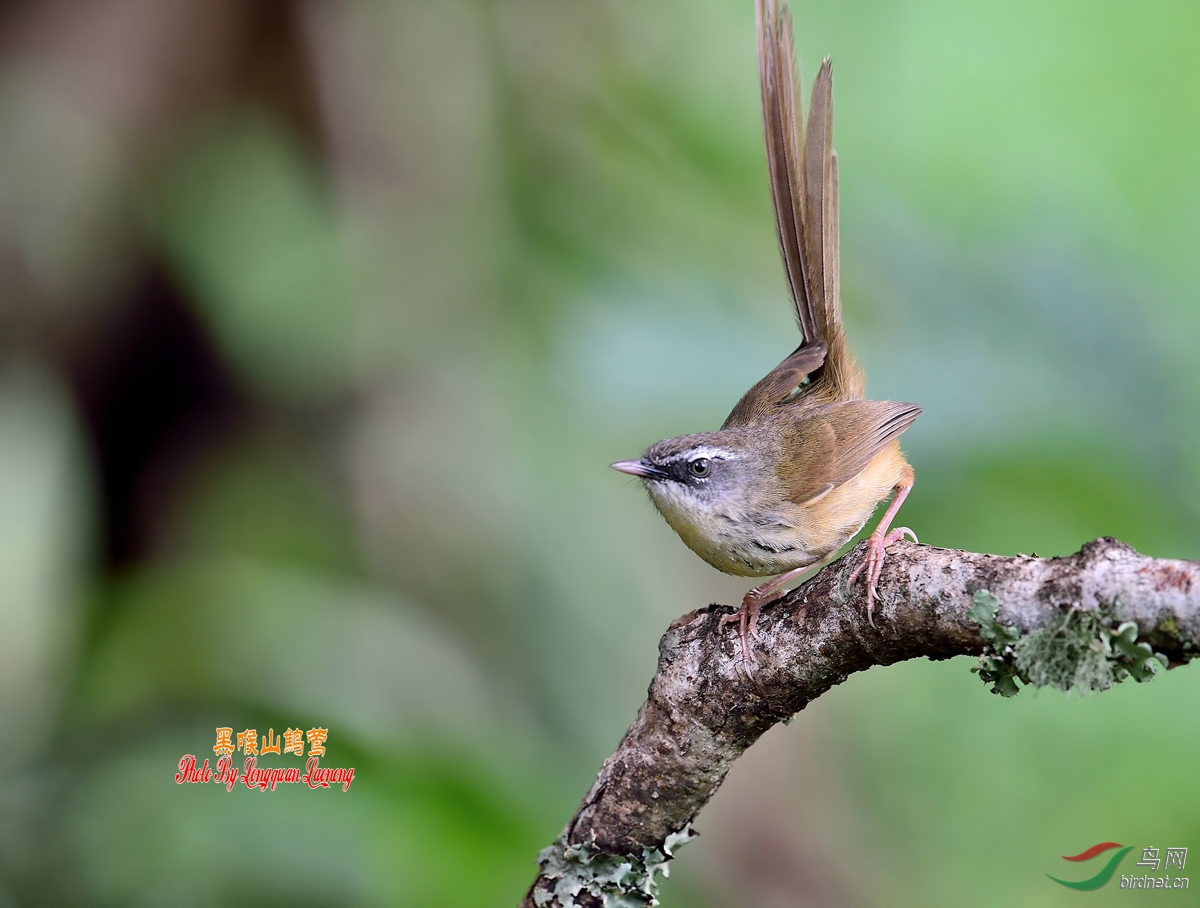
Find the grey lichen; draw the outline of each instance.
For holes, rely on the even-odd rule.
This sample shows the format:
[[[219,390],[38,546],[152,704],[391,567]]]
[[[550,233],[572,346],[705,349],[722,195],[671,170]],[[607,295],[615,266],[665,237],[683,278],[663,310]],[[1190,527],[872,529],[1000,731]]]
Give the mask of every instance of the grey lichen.
[[[1161,616],[1156,627],[1157,632],[1179,646],[1183,650],[1180,661],[1185,662],[1191,661],[1195,656],[1193,644],[1182,632],[1174,615],[1166,614]]]
[[[644,848],[641,855],[611,855],[596,848],[594,833],[591,840],[579,845],[570,844],[565,830],[555,842],[540,853],[538,860],[544,877],[555,882],[551,890],[539,889],[533,893],[534,903],[540,908],[550,905],[555,898],[563,906],[576,905],[576,897],[584,893],[601,899],[605,908],[644,908],[658,905],[659,873],[664,878],[669,876],[668,862],[674,855],[674,850],[696,836],[689,825],[667,836],[662,848]]]
[[[1037,687],[1050,686],[1069,692],[1075,690],[1102,691],[1130,677],[1139,682],[1149,681],[1159,669],[1167,667],[1167,657],[1153,651],[1148,643],[1138,641],[1138,626],[1132,622],[1123,622],[1113,629],[1114,619],[1109,609],[1089,610],[1073,607],[1063,612],[1055,621],[1023,636],[1014,628],[999,624],[995,619],[1000,604],[990,592],[981,589],[974,593],[972,606],[967,615],[979,624],[986,646],[976,670],[984,681],[992,683],[992,691],[1008,698],[1020,692],[1016,680]]]
[[[983,681],[992,684],[992,692],[1005,697],[1015,697],[1020,690],[1016,682],[1018,672],[1015,662],[1015,644],[1020,640],[1020,633],[1015,629],[998,623],[994,618],[999,608],[999,601],[988,590],[977,590],[973,595],[973,604],[967,615],[980,626],[985,643],[985,649],[979,660],[979,665],[971,671],[978,673]]]
[[[1131,676],[1140,683],[1150,680],[1160,669],[1170,667],[1165,654],[1154,652],[1148,643],[1138,641],[1138,628],[1134,622],[1126,622],[1119,625],[1114,632],[1102,628],[1102,640],[1105,645],[1105,651],[1113,668],[1115,682],[1120,682]]]

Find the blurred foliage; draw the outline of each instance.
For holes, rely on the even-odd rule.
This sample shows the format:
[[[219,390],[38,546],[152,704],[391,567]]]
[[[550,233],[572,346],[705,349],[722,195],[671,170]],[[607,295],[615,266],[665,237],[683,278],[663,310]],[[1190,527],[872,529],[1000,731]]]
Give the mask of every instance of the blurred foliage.
[[[0,384],[0,820],[0,904],[512,905],[643,699],[662,629],[679,613],[744,591],[687,553],[634,486],[605,467],[665,436],[716,427],[743,390],[796,345],[764,180],[751,0],[449,3],[15,5],[0,23]],[[1153,555],[1196,558],[1200,524],[1200,307],[1198,8],[1193,3],[794,2],[804,71],[835,56],[846,319],[876,397],[919,401],[926,413],[904,438],[919,479],[903,517],[929,543],[1003,553],[1067,554],[1097,535],[1114,535]],[[876,668],[833,690],[735,767],[665,887],[665,905],[1061,905],[1078,896],[1047,881],[1062,859],[1098,841],[1200,848],[1198,677],[1190,668],[1091,697],[990,697],[964,660]],[[173,783],[180,754],[207,755],[217,726],[277,728],[328,726],[328,763],[357,767],[352,790],[255,793]],[[110,479],[133,428],[109,423],[117,373],[170,412],[123,487]],[[144,328],[188,392],[138,377],[137,327],[174,305],[191,360]],[[141,533],[130,557],[110,557],[114,507]],[[1110,884],[1091,903],[1131,898]]]
[[[233,111],[218,125],[189,136],[182,150],[165,165],[155,222],[167,257],[231,361],[257,393],[311,402],[345,385],[355,321],[342,239],[318,172],[283,129],[268,119]]]

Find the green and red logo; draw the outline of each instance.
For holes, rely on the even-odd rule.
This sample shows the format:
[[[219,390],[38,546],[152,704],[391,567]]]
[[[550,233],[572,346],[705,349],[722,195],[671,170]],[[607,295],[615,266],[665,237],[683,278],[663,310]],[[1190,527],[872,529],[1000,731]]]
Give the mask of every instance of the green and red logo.
[[[1108,882],[1127,853],[1132,850],[1134,846],[1122,846],[1118,843],[1112,842],[1101,842],[1076,855],[1062,857],[1066,860],[1076,862],[1088,861],[1096,856],[1112,849],[1120,849],[1111,856],[1104,867],[1092,877],[1079,881],[1064,880],[1047,874],[1049,878],[1060,884],[1073,889],[1086,891],[1100,888]]]
[[[1136,869],[1130,876],[1121,875],[1120,889],[1188,889],[1189,878],[1181,876],[1173,876],[1168,872],[1162,875],[1151,875],[1150,871],[1185,870],[1188,849],[1184,847],[1167,847],[1162,857],[1159,847],[1144,847],[1142,851],[1141,859],[1136,862],[1136,867],[1149,869],[1138,877]],[[1047,874],[1049,878],[1066,887],[1084,891],[1096,890],[1108,883],[1125,857],[1135,847],[1113,842],[1101,842],[1076,855],[1062,856],[1065,861],[1084,862],[1116,849],[1108,858],[1104,866],[1091,877],[1078,881],[1066,880]]]

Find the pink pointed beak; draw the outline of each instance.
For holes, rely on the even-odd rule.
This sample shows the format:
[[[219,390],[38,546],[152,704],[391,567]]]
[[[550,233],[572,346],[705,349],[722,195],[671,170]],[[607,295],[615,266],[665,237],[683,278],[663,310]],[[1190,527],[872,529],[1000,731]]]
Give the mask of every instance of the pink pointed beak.
[[[645,478],[660,477],[663,472],[656,467],[642,460],[629,460],[627,461],[621,461],[611,464],[612,468],[621,472],[631,475]]]

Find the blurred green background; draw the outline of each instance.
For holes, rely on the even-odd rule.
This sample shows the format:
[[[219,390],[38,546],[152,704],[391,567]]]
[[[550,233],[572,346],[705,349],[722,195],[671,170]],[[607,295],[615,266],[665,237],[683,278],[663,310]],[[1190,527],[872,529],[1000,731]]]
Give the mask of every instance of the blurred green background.
[[[512,905],[640,705],[668,621],[709,601],[736,602],[748,584],[719,575],[686,550],[634,485],[606,467],[665,436],[716,427],[742,392],[796,345],[763,172],[752,0],[455,0],[373,3],[246,0],[27,0],[0,10],[0,905]],[[1068,554],[1096,535],[1115,535],[1152,555],[1196,558],[1200,545],[1200,167],[1200,7],[1191,2],[806,1],[793,3],[804,70],[835,56],[845,316],[875,397],[920,402],[926,413],[904,438],[919,480],[901,516],[927,543],[1001,553]],[[665,906],[1042,905],[1185,902],[1184,894],[1067,891],[1044,877],[1088,875],[1060,859],[1100,841],[1200,849],[1200,674],[1191,668],[1094,697],[993,697],[962,660],[905,664],[856,676],[768,735],[735,766],[664,887]],[[211,755],[215,726],[275,728],[329,727],[327,765],[357,767],[352,790],[252,792],[173,784],[181,754]]]

